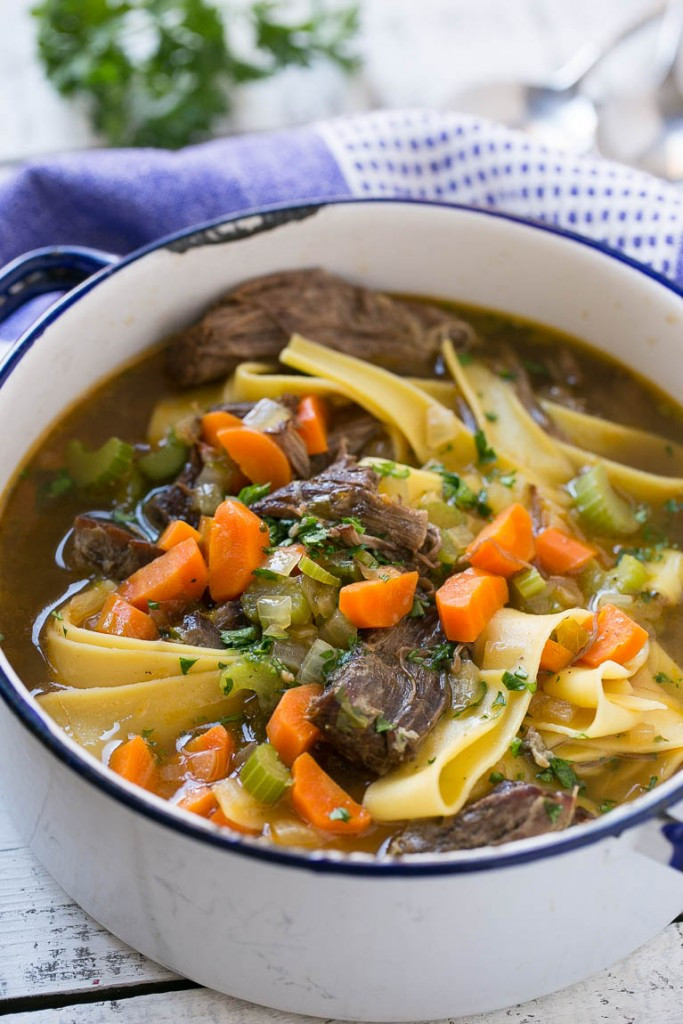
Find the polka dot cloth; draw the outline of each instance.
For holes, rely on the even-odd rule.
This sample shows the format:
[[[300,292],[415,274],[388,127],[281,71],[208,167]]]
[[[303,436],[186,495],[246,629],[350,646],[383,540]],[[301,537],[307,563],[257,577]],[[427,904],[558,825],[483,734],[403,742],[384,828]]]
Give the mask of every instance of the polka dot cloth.
[[[353,196],[403,197],[471,205],[511,213],[521,217],[564,227],[609,245],[683,283],[683,194],[674,186],[632,168],[594,158],[582,158],[543,147],[520,133],[468,115],[418,111],[387,111],[324,122],[317,129],[334,156]]]

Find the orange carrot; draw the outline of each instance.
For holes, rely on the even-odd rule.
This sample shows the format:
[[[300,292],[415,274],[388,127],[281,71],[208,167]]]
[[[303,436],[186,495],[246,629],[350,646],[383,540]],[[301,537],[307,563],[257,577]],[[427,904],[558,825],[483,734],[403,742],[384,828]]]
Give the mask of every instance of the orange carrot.
[[[187,756],[187,765],[193,777],[206,782],[213,782],[225,777],[228,771],[230,761],[234,752],[234,742],[232,737],[222,725],[216,725],[189,741],[184,748],[184,752]]]
[[[306,716],[313,699],[321,694],[323,689],[319,684],[312,683],[292,688],[284,693],[266,726],[266,731],[268,738],[283,762],[290,767],[299,755],[309,750],[322,736],[320,731]]]
[[[240,418],[224,410],[215,410],[207,413],[202,416],[201,423],[202,436],[207,443],[213,447],[218,448],[221,446],[218,436],[218,431],[228,428],[241,428],[242,422]]]
[[[188,601],[200,599],[207,585],[209,576],[207,567],[196,540],[189,538],[174,546],[168,551],[134,573],[119,586],[119,594],[132,604],[144,610],[150,600],[157,602],[180,599]]]
[[[378,628],[394,626],[411,611],[418,579],[417,570],[393,575],[387,574],[387,578],[380,578],[353,583],[342,587],[339,593],[339,610],[358,628]]]
[[[338,835],[353,835],[365,832],[372,822],[369,813],[342,789],[316,762],[309,753],[302,753],[295,760],[292,767],[293,784],[291,791],[291,798],[294,808],[303,820],[323,831]]]
[[[156,625],[151,617],[145,612],[138,609],[116,594],[110,594],[107,598],[99,616],[96,627],[96,631],[112,635],[121,636],[142,640],[156,640],[159,635]]]
[[[525,507],[519,503],[514,503],[499,513],[490,524],[484,527],[466,550],[465,554],[472,566],[497,575],[508,577],[520,571],[534,557],[535,549],[531,516]]]
[[[202,515],[200,517],[198,528],[198,532],[200,536],[199,545],[205,558],[208,559],[210,533],[213,523],[213,517]]]
[[[316,455],[328,451],[327,432],[327,425],[329,417],[329,412],[327,404],[323,398],[313,393],[302,397],[299,403],[296,420],[296,429],[304,441],[309,455]]]
[[[478,637],[494,614],[506,604],[509,596],[507,582],[503,577],[486,572],[476,568],[470,568],[452,576],[436,591],[436,603],[443,630],[448,640],[459,642],[473,642]]]
[[[207,786],[201,786],[192,790],[187,794],[178,802],[177,806],[203,817],[209,817],[218,807],[218,802],[211,788]]]
[[[596,667],[609,660],[624,665],[639,653],[648,639],[648,633],[620,609],[612,604],[605,604],[597,614],[597,634],[593,643],[581,657],[580,663],[592,667]]]
[[[253,570],[259,567],[265,559],[264,549],[269,543],[268,527],[247,506],[235,499],[227,499],[217,507],[209,538],[209,587],[212,600],[219,602],[239,597],[252,580]]]
[[[115,749],[109,761],[109,767],[125,779],[145,789],[152,789],[156,774],[156,762],[153,754],[149,746],[142,736],[135,736]]]
[[[554,527],[542,531],[536,538],[536,550],[537,558],[541,566],[547,573],[561,575],[574,573],[580,571],[596,555],[596,550]]]
[[[157,546],[166,552],[182,541],[192,538],[200,544],[201,542],[201,533],[184,520],[173,520],[167,526],[157,542]]]
[[[289,462],[283,451],[271,437],[255,429],[241,427],[218,430],[217,436],[220,443],[247,478],[254,483],[270,483],[272,492],[291,482],[292,472]]]
[[[539,666],[540,670],[555,673],[559,672],[567,666],[572,661],[573,655],[571,651],[563,645],[549,638],[546,642],[542,651],[540,662]]]

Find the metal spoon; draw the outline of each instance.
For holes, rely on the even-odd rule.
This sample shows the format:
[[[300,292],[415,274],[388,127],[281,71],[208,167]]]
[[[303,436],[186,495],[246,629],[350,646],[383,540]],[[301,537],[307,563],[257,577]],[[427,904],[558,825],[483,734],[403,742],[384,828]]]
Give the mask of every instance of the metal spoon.
[[[591,71],[617,46],[663,14],[671,4],[660,3],[637,22],[628,26],[607,42],[589,41],[544,84],[506,82],[477,85],[458,94],[451,103],[457,110],[494,118],[510,126],[524,130],[538,141],[555,148],[568,148],[578,153],[584,153],[593,149],[598,123],[598,115],[594,100],[581,92],[581,87]]]

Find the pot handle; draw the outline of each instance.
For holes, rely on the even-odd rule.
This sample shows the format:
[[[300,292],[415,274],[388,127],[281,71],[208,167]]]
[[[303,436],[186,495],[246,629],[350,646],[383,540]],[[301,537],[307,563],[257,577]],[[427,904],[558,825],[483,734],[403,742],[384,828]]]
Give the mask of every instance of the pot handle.
[[[38,296],[49,292],[68,291],[93,274],[117,262],[119,256],[91,248],[74,246],[54,246],[32,250],[14,259],[0,271],[0,324],[27,302]]]

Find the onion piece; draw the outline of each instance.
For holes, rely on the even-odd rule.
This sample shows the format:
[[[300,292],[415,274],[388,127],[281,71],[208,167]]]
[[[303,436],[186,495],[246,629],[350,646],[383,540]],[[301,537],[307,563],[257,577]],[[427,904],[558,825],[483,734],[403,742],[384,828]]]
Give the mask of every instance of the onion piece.
[[[336,649],[321,639],[317,639],[307,653],[297,678],[300,683],[322,682],[324,678],[324,672],[326,667],[336,655]]]

